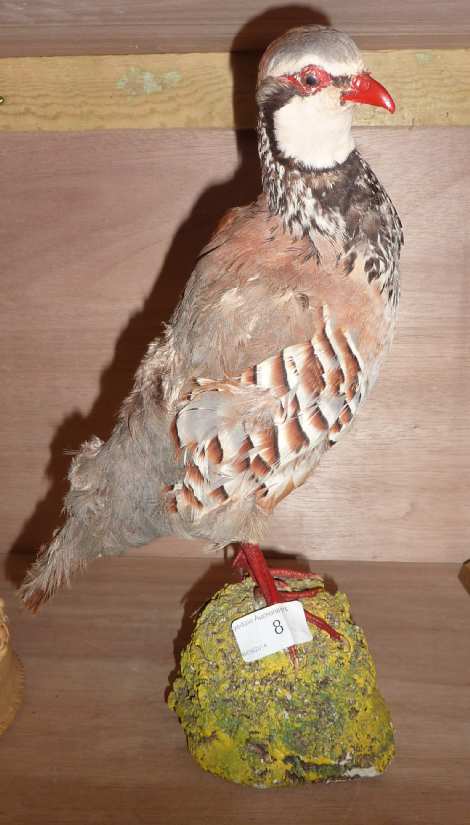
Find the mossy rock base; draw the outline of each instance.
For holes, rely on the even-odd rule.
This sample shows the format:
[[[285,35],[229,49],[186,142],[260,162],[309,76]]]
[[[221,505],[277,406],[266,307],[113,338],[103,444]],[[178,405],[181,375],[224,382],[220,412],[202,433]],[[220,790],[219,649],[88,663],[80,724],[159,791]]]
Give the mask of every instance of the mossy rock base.
[[[228,780],[263,788],[286,785],[374,776],[384,771],[394,755],[393,731],[388,710],[376,686],[376,672],[362,629],[352,622],[348,598],[342,593],[330,594],[324,591],[303,602],[306,608],[324,619],[345,638],[342,642],[335,641],[323,631],[312,626],[313,641],[297,646],[297,662],[295,666],[286,650],[249,664],[243,661],[231,628],[232,621],[257,609],[252,580],[248,578],[241,583],[224,587],[208,603],[199,617],[190,642],[182,654],[180,674],[175,681],[169,697],[169,707],[176,711],[186,735],[190,752],[202,768]],[[302,580],[302,588],[318,586],[318,579]],[[299,587],[299,580],[288,582],[293,590]]]

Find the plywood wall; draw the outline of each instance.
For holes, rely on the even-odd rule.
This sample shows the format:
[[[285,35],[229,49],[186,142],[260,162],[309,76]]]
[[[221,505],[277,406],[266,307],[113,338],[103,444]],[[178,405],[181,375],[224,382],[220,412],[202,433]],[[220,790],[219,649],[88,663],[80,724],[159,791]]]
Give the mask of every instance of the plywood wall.
[[[92,432],[106,438],[145,346],[169,316],[199,249],[225,208],[251,199],[259,188],[255,142],[252,134],[226,131],[119,131],[81,134],[14,134],[2,137],[0,176],[3,210],[1,233],[2,319],[0,328],[2,405],[0,482],[2,490],[0,521],[1,550],[31,550],[47,539],[57,522],[69,458],[63,452],[76,449]],[[315,557],[412,560],[462,560],[469,556],[470,424],[470,244],[467,231],[470,215],[470,129],[382,129],[357,130],[357,141],[394,198],[405,222],[406,240],[403,262],[403,297],[398,337],[380,380],[355,427],[343,445],[326,457],[315,478],[280,506],[272,522],[270,545],[276,549]],[[189,555],[203,552],[200,544],[158,542],[146,552]]]

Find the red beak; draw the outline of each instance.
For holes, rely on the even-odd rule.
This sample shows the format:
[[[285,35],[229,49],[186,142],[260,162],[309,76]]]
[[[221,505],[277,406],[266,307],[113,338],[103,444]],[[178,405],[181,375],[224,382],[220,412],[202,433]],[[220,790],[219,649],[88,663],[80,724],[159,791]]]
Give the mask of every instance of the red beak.
[[[385,108],[392,114],[395,110],[395,104],[391,96],[384,87],[367,73],[363,73],[353,77],[351,83],[351,88],[342,94],[341,98],[345,101],[351,101],[357,103],[362,103]]]

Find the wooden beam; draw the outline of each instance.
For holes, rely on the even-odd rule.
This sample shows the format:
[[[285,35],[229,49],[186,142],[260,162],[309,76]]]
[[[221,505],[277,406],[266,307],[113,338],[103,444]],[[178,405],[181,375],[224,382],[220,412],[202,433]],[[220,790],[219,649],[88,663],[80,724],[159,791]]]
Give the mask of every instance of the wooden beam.
[[[214,0],[70,0],[4,0],[0,5],[0,54],[4,57],[86,54],[125,54],[255,51],[264,49],[269,42],[292,27],[319,23],[333,26],[350,34],[362,49],[407,48],[466,48],[470,42],[470,20],[468,0],[453,0],[446,2],[435,0],[395,0],[377,5],[377,0],[331,0],[321,3],[287,3],[283,0],[238,0],[234,3]]]
[[[5,99],[0,108],[0,131],[41,132],[86,131],[107,129],[194,128],[251,128],[255,122],[254,90],[257,59],[255,54],[168,54],[14,58],[0,60],[0,95]],[[366,61],[371,71],[390,91],[396,100],[397,110],[394,116],[370,107],[358,107],[356,125],[379,126],[470,126],[470,49],[430,50],[396,50],[365,52]]]

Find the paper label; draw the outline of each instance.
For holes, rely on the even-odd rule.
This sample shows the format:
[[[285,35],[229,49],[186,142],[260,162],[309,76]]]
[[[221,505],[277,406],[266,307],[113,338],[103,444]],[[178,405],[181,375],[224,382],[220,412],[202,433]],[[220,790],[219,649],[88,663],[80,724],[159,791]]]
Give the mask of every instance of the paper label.
[[[292,602],[277,604],[263,608],[233,621],[232,628],[242,656],[245,662],[252,662],[294,645],[305,643],[312,640],[312,635],[307,623],[302,603],[298,600]]]

